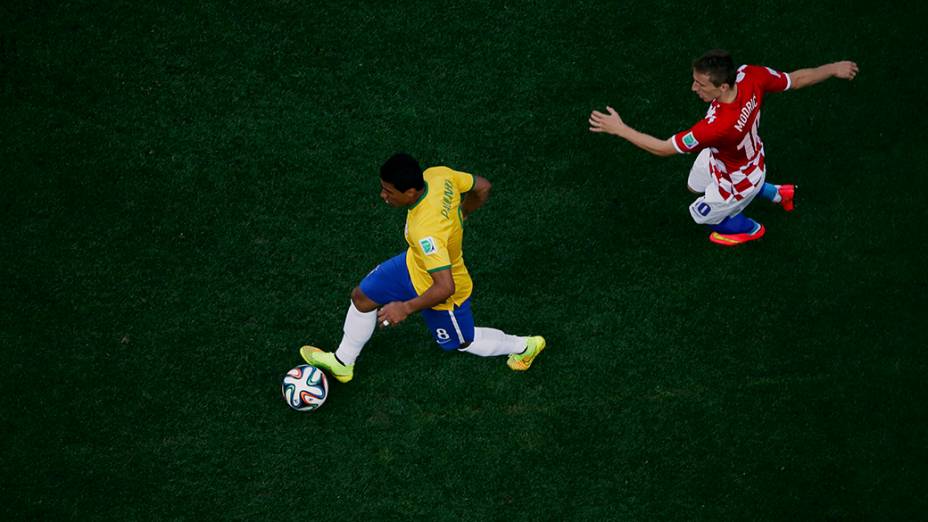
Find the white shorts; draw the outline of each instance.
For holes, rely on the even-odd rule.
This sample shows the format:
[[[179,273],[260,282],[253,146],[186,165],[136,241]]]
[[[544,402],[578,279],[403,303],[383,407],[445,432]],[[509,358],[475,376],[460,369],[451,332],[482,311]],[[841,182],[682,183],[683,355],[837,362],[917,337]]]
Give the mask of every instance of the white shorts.
[[[727,200],[721,197],[716,179],[710,174],[709,165],[710,149],[703,149],[697,157],[690,171],[687,184],[691,191],[704,194],[689,206],[690,215],[696,223],[709,225],[718,224],[728,217],[736,215],[743,211],[760,191],[765,179],[765,172],[761,173],[760,179],[753,192],[742,199],[737,201],[733,196]]]

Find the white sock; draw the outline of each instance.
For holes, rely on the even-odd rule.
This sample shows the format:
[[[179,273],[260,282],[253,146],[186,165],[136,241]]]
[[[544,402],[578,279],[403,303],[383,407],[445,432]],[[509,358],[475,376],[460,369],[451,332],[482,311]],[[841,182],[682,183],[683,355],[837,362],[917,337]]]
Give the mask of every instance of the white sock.
[[[487,357],[520,353],[525,350],[527,338],[507,334],[499,330],[491,328],[475,328],[475,335],[474,340],[467,348],[460,351],[484,357]]]
[[[352,301],[346,315],[343,338],[335,354],[339,361],[346,365],[353,365],[367,342],[371,337],[376,327],[377,314],[376,310],[365,313],[358,310]]]
[[[772,201],[774,203],[778,203],[782,201],[782,197],[779,192],[780,186],[781,185],[773,185],[776,187],[777,191]]]

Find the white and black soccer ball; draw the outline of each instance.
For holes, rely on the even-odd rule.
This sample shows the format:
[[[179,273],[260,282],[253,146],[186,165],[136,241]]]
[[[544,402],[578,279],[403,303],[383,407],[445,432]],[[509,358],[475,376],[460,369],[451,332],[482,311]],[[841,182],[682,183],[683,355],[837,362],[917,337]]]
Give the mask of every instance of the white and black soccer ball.
[[[302,365],[292,369],[284,376],[281,389],[284,399],[291,408],[298,411],[312,411],[320,407],[325,401],[328,395],[328,385],[326,377],[323,371],[311,365]]]

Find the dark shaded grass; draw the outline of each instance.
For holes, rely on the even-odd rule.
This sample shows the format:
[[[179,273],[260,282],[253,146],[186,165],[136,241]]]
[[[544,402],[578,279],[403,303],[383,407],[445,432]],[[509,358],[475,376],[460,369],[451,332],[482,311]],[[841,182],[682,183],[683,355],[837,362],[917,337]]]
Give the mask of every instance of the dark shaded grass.
[[[576,2],[408,4],[402,9],[358,2],[324,5],[289,2],[143,6],[112,2],[4,6],[0,11],[3,50],[0,80],[4,310],[0,469],[4,518],[127,519],[389,519],[550,520],[899,520],[924,514],[926,477],[924,212],[921,70],[909,57],[925,8],[844,3],[737,6]],[[331,399],[317,415],[294,415],[280,402],[277,385],[303,342],[336,345],[350,288],[377,262],[403,249],[402,214],[378,203],[376,173],[380,160],[399,149],[492,179],[494,198],[467,223],[467,260],[477,284],[474,306],[478,324],[547,336],[550,348],[529,373],[514,376],[501,361],[439,353],[418,320],[376,335],[358,365],[356,382],[332,388]],[[586,130],[589,109],[611,104],[632,124],[663,137],[695,121],[704,110],[687,89],[689,59],[714,45],[728,47],[742,60],[789,70],[848,57],[862,64],[859,80],[769,97],[762,121],[772,180],[801,184],[799,210],[789,216],[759,202],[750,213],[769,228],[764,241],[735,251],[717,250],[687,218],[686,158],[659,159]]]

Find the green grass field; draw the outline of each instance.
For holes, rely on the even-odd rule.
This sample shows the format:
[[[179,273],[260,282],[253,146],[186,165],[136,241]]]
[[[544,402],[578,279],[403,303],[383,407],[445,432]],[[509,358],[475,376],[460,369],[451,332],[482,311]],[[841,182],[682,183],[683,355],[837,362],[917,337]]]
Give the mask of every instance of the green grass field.
[[[16,2],[0,5],[0,187],[2,191],[0,481],[2,520],[914,520],[928,517],[928,365],[925,183],[923,25],[928,8],[857,1],[743,3],[558,1],[512,2],[203,2],[169,5],[103,2]],[[332,385],[328,402],[315,414],[292,413],[280,398],[279,382],[305,343],[336,347],[351,288],[378,262],[402,250],[404,213],[379,201],[377,167],[395,150],[484,176],[495,184],[489,203],[467,222],[465,252],[475,281],[474,312],[478,324],[548,338],[549,348],[525,375],[509,371],[504,360],[441,353],[418,318],[375,335],[359,361],[353,383]],[[613,105],[632,126],[664,138],[701,118],[706,108],[690,91],[690,60],[712,47],[728,48],[738,61],[792,70],[842,59],[857,60],[862,71],[853,83],[838,80],[766,99],[762,126],[771,180],[801,185],[796,213],[758,201],[750,212],[769,230],[764,240],[736,249],[717,248],[688,216],[685,181],[692,157],[655,158],[618,139],[587,132],[589,110]]]

